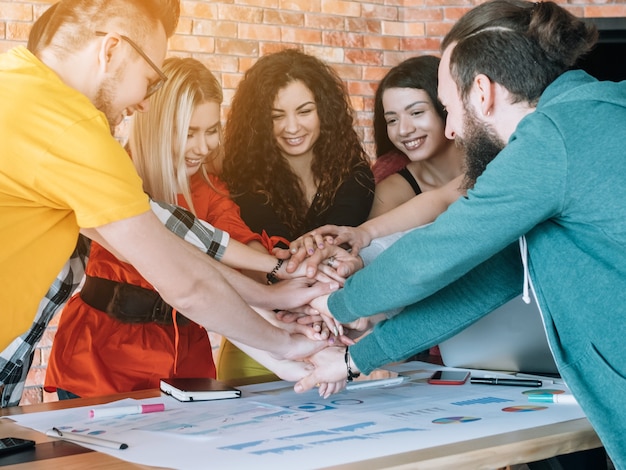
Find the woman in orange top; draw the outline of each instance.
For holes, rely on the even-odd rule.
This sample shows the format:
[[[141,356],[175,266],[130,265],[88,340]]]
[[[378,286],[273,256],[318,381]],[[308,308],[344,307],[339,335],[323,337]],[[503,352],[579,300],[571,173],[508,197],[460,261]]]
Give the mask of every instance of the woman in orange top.
[[[63,312],[53,346],[44,387],[47,392],[59,391],[59,398],[90,397],[157,387],[160,379],[166,377],[215,377],[216,373],[208,333],[203,328],[166,308],[137,309],[137,318],[131,318],[117,309],[144,305],[144,297],[160,299],[151,286],[131,265],[119,261],[103,247],[94,242],[86,270],[87,280],[84,288],[69,301]],[[267,258],[262,262],[264,272],[270,272],[277,260],[266,252],[273,241],[252,232],[240,218],[238,206],[230,200],[226,187],[211,173],[213,160],[220,162],[220,107],[222,100],[221,87],[209,70],[194,59],[169,58],[165,61],[163,70],[169,76],[165,86],[153,96],[149,112],[137,115],[132,125],[129,145],[133,160],[144,182],[144,189],[155,199],[178,204],[190,210],[198,217],[229,233],[231,238],[262,251],[247,250]],[[116,306],[114,314],[104,313],[115,300],[101,293],[110,288],[111,292],[123,286],[123,297]],[[151,321],[146,320],[145,313],[154,314]],[[251,269],[260,265],[250,261]]]

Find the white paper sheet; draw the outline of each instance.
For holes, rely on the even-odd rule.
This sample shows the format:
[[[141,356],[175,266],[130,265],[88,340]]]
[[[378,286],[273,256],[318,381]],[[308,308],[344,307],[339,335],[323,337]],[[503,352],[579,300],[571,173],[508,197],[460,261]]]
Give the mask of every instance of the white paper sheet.
[[[182,469],[228,468],[283,469],[314,469],[466,440],[585,417],[577,404],[528,403],[528,393],[537,393],[538,389],[515,387],[465,384],[460,386],[426,384],[426,379],[437,366],[413,362],[393,368],[412,377],[399,386],[346,391],[323,400],[315,390],[302,394],[294,394],[291,383],[279,382],[242,387],[244,398],[239,399],[188,403],[181,403],[167,396],[142,400],[126,400],[98,407],[163,402],[167,411],[97,420],[87,418],[90,407],[11,416],[18,424],[44,432],[53,427],[60,427],[66,432],[80,432],[127,443],[127,450],[113,450],[92,446],[85,446],[134,463]],[[564,385],[548,384],[544,389],[569,391]]]

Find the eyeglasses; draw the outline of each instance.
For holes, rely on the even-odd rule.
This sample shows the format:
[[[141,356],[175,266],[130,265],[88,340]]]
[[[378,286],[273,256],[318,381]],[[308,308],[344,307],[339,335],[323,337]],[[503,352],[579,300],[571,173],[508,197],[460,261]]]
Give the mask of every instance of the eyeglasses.
[[[156,65],[140,47],[132,40],[128,37],[124,35],[118,35],[126,42],[145,60],[158,75],[159,79],[149,84],[145,95],[144,100],[148,98],[152,95],[163,86],[165,82],[168,78]],[[95,31],[96,36],[106,36],[108,33],[100,31]]]

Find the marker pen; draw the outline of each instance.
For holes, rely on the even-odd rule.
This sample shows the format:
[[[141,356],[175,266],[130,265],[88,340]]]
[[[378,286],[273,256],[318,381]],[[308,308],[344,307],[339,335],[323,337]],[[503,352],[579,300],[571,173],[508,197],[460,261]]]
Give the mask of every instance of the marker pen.
[[[517,379],[501,378],[487,377],[473,377],[470,379],[470,383],[475,384],[499,385],[510,386],[535,387],[542,387],[542,380]]]
[[[164,411],[166,406],[162,403],[158,403],[156,404],[151,404],[137,405],[103,408],[97,408],[89,410],[89,418],[99,418],[121,416],[135,414],[141,414]]]
[[[73,433],[65,433],[53,426],[52,430],[47,431],[45,435],[52,437],[61,438],[65,440],[83,443],[96,445],[112,449],[123,450],[129,447],[127,443],[118,442],[89,435]]]
[[[542,380],[544,384],[548,383],[549,384],[563,384],[565,383],[563,379],[558,377],[548,377],[535,374],[515,373],[515,377],[521,378]]]
[[[570,394],[533,394],[528,396],[529,402],[542,403],[557,403],[574,404],[578,404],[574,396]]]

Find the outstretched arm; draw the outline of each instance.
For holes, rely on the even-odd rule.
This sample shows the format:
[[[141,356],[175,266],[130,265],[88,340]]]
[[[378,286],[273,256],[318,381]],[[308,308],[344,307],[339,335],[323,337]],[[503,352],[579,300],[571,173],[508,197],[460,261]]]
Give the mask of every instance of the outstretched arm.
[[[168,303],[194,321],[207,329],[258,348],[266,350],[280,357],[295,357],[319,349],[319,343],[297,337],[271,325],[254,312],[247,303],[253,303],[270,308],[290,308],[294,304],[303,305],[311,300],[316,292],[330,291],[333,284],[317,283],[313,286],[299,285],[288,299],[280,299],[281,290],[258,283],[212,259],[166,230],[151,211],[140,215],[95,228],[86,230],[87,235],[101,242],[113,252],[129,262],[149,281]]]
[[[170,231],[214,258],[233,268],[255,273],[255,279],[264,281],[264,275],[273,271],[277,264],[277,258],[267,253],[262,244],[254,240],[247,245],[230,238],[229,234],[196,217],[192,213],[181,207],[167,203],[151,200],[150,203],[152,211],[166,228]],[[316,280],[325,281],[332,279],[342,283],[346,280],[334,270],[318,265],[319,270],[326,275],[317,275]],[[288,273],[284,265],[274,273],[278,279],[288,279],[305,275],[305,267],[292,273]]]
[[[285,258],[290,257],[287,268],[289,272],[293,271],[308,257],[313,258],[306,261],[308,274],[313,271],[316,264],[325,254],[317,254],[317,250],[324,250],[330,244],[335,245],[348,244],[352,249],[352,254],[357,255],[361,249],[369,245],[373,239],[408,230],[432,222],[463,194],[459,189],[463,179],[461,175],[440,188],[419,194],[405,203],[386,213],[365,222],[357,227],[351,227],[331,225],[325,225],[305,234],[292,242],[289,251],[284,250],[276,255]]]
[[[463,176],[463,174],[439,188],[424,192],[412,198],[403,204],[391,210],[361,224],[360,228],[366,232],[371,239],[378,238],[398,232],[402,232],[432,222],[463,194],[459,190]],[[335,243],[345,243],[350,241],[339,236],[335,239]]]

